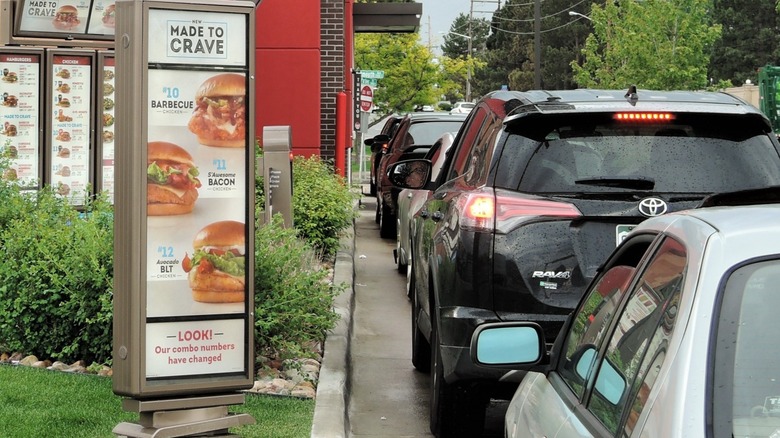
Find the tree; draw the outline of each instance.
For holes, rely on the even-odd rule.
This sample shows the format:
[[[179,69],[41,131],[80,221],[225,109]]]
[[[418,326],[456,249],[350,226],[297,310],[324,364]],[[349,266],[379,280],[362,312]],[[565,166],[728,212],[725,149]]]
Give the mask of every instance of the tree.
[[[375,91],[373,99],[380,112],[385,113],[410,111],[417,105],[429,105],[439,100],[438,84],[441,79],[440,70],[429,50],[418,42],[417,33],[400,34],[370,33],[368,34],[357,34],[355,40],[355,65],[357,69],[382,70],[386,73],[384,79],[380,79],[379,86]]]
[[[486,55],[487,67],[478,72],[477,84],[480,90],[484,92],[507,85],[512,89],[525,90],[535,88],[535,75],[538,67],[541,78],[540,88],[551,89],[567,89],[576,87],[573,77],[571,63],[579,56],[590,28],[588,20],[572,18],[568,13],[572,8],[570,0],[545,0],[540,3],[539,31],[540,59],[536,61],[535,46],[536,36],[534,10],[534,2],[526,0],[510,0],[493,15],[491,26],[491,34],[487,41],[488,54]]]
[[[468,53],[468,38],[464,37],[470,35],[472,40],[471,46],[472,50],[472,56],[482,57],[486,49],[486,41],[490,31],[490,22],[483,18],[479,18],[471,20],[471,28],[469,31],[469,16],[465,14],[461,13],[456,18],[450,26],[449,32],[443,36],[442,53],[449,58],[465,58]]]
[[[621,0],[619,4],[614,0],[608,0],[604,6],[593,4],[590,16],[595,31],[588,36],[583,52],[584,60],[582,65],[572,62],[576,81],[581,87],[626,88],[631,85],[651,89],[704,89],[708,82],[707,69],[713,45],[720,35],[721,25],[711,24],[708,12],[711,4],[706,0]]]
[[[777,64],[780,60],[780,18],[773,4],[764,0],[714,0],[713,20],[722,25],[722,38],[715,44],[710,64],[710,76],[714,81],[729,80],[733,86],[742,85],[748,78],[757,84],[757,69],[768,64]]]

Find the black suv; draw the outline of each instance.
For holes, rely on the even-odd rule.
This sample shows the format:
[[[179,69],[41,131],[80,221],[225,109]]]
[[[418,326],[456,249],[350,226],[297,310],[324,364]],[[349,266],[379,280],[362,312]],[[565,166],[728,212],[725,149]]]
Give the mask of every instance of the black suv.
[[[477,436],[481,431],[488,399],[509,397],[517,385],[498,383],[505,370],[477,366],[468,353],[474,327],[486,322],[535,321],[543,327],[550,345],[597,270],[622,238],[644,218],[697,207],[711,194],[780,185],[780,146],[766,117],[755,108],[726,93],[585,90],[494,92],[483,98],[469,116],[451,148],[451,152],[436,182],[413,183],[407,176],[431,170],[429,160],[401,161],[389,170],[394,184],[407,188],[436,189],[415,217],[415,239],[412,243],[412,355],[415,368],[431,372],[431,431],[437,436]]]

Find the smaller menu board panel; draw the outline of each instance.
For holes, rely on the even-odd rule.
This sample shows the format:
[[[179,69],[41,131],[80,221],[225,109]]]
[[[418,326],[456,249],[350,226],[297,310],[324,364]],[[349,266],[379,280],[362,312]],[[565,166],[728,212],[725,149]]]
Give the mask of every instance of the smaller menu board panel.
[[[113,36],[115,24],[115,0],[20,0],[17,2],[19,9],[17,13],[18,35],[27,35],[62,34],[75,37],[88,35],[92,37],[99,36]]]
[[[39,98],[41,87],[42,53],[38,54],[32,53],[0,51],[0,129],[0,154],[10,162],[9,168],[4,169],[2,177],[7,180],[16,181],[23,187],[40,188],[40,110],[41,102]]]
[[[90,180],[90,147],[92,87],[92,74],[93,56],[54,54],[52,58],[50,76],[51,98],[50,107],[53,115],[50,136],[51,153],[50,184],[58,194],[69,199],[73,205],[83,205]],[[103,109],[113,110],[114,102],[106,100],[102,103]]]
[[[114,106],[110,104],[115,99],[115,58],[106,56],[102,58],[102,72],[98,73],[101,101],[103,105],[102,117],[97,121],[100,128],[98,131],[99,135],[98,142],[101,146],[101,185],[100,190],[106,194],[112,204],[114,200],[114,159],[115,155],[114,142],[114,132],[115,127]],[[105,109],[106,105],[111,108]]]

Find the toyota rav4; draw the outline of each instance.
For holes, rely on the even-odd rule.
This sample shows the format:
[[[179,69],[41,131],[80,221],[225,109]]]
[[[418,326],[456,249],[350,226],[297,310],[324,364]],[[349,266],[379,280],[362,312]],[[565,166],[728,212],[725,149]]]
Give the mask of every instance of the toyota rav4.
[[[780,185],[780,146],[766,117],[753,107],[727,93],[666,91],[628,90],[615,90],[515,91],[494,92],[481,99],[458,134],[437,181],[418,184],[405,177],[429,170],[431,162],[419,159],[396,163],[389,173],[396,187],[436,189],[418,213],[412,248],[412,358],[415,368],[431,372],[431,431],[438,436],[478,436],[483,426],[486,405],[491,397],[510,397],[517,385],[498,382],[507,370],[479,366],[470,359],[469,344],[475,327],[486,322],[533,321],[543,327],[549,349],[561,327],[601,265],[627,233],[646,218],[700,206],[710,194]]]

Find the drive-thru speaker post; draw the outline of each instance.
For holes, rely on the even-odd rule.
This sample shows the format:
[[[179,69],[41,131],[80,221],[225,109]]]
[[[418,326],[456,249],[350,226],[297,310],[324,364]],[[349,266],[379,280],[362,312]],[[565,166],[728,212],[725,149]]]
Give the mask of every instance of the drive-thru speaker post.
[[[113,432],[119,436],[136,437],[228,434],[228,428],[255,422],[251,415],[228,413],[228,406],[245,403],[243,391],[254,384],[254,174],[254,60],[255,2],[236,0],[186,1],[120,0],[116,2],[116,118],[123,121],[115,131],[116,153],[113,385],[114,393],[123,397],[123,409],[140,414],[137,423],[118,423]]]

